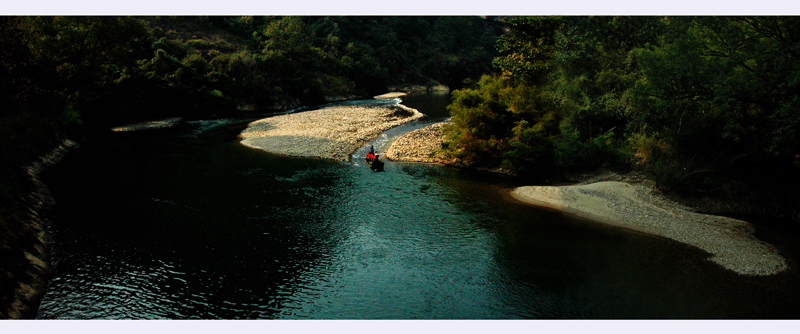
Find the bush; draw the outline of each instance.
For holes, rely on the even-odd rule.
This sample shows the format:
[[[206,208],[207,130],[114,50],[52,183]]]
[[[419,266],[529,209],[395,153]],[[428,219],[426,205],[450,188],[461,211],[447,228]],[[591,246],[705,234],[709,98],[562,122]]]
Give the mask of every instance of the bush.
[[[578,171],[594,169],[602,167],[609,167],[616,170],[623,170],[629,168],[629,164],[632,156],[629,149],[618,141],[614,132],[608,132],[604,134],[590,139],[586,141],[581,141],[577,130],[562,126],[561,134],[554,143],[555,151],[555,166],[562,171]]]
[[[186,47],[197,49],[207,49],[212,47],[212,46],[211,42],[203,39],[192,39],[185,42]]]
[[[532,178],[547,177],[552,175],[554,171],[554,147],[552,138],[545,132],[543,127],[535,126],[532,127],[527,121],[523,120],[513,130],[514,133],[509,150],[503,154],[504,160],[504,167],[509,169],[526,178]]]

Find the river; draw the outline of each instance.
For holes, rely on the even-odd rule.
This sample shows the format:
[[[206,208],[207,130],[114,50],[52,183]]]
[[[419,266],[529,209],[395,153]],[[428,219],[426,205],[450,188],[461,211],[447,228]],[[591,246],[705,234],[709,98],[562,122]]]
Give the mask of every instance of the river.
[[[89,141],[42,175],[57,202],[50,215],[53,273],[39,310],[38,319],[680,319],[798,318],[800,311],[800,280],[797,269],[797,237],[768,226],[760,227],[758,236],[776,245],[789,260],[790,270],[768,277],[742,277],[706,260],[708,253],[665,239],[517,203],[506,194],[516,183],[499,177],[475,174],[437,165],[386,162],[385,173],[371,172],[358,158],[349,163],[273,155],[239,145],[237,136],[253,118],[182,121],[169,128],[113,133]],[[420,121],[390,130],[373,142],[381,153],[395,136],[446,117],[447,95],[404,96],[403,103],[428,115]]]

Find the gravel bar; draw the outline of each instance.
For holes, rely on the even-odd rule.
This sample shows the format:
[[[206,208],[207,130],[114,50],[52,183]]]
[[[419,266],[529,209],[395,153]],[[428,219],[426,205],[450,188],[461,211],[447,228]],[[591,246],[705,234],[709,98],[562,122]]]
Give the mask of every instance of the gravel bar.
[[[731,218],[697,213],[664,198],[653,192],[652,188],[639,183],[630,183],[614,181],[606,181],[588,184],[567,186],[529,186],[517,188],[511,191],[512,196],[526,203],[552,208],[613,225],[620,226],[664,237],[699,248],[711,254],[709,260],[727,269],[743,275],[756,276],[764,276],[776,274],[788,269],[787,261],[779,253],[775,247],[756,238],[753,234],[755,230],[751,223]]]
[[[447,122],[433,124],[424,128],[412,131],[394,140],[386,151],[386,158],[393,161],[423,162],[426,163],[444,163],[444,158],[435,152],[442,147],[443,139],[442,128]]]
[[[376,138],[384,131],[401,124],[421,118],[423,114],[412,108],[398,104],[387,106],[337,106],[291,114],[270,117],[252,122],[240,135],[242,145],[273,153],[291,156],[312,157],[341,161],[347,161],[352,153],[369,140]]]

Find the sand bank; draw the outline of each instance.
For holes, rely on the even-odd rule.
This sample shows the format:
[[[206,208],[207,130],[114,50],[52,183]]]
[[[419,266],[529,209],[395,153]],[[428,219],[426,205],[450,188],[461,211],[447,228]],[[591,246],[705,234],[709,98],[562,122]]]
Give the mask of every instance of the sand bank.
[[[177,117],[173,118],[170,118],[153,121],[142,122],[123,126],[115,127],[111,129],[111,131],[118,132],[123,132],[143,130],[158,129],[170,127],[174,126],[181,122],[183,118]]]
[[[240,135],[243,145],[273,153],[293,156],[314,157],[342,161],[347,161],[352,153],[367,141],[377,137],[384,131],[401,124],[421,118],[423,114],[416,110],[402,105],[391,105],[389,106],[337,106],[291,114],[271,117],[252,122]]]
[[[403,92],[389,92],[391,93],[386,93],[381,95],[375,96],[374,95],[374,99],[386,99],[397,98],[408,95],[407,93]]]
[[[580,185],[554,187],[546,186],[532,186],[515,188],[511,193],[515,198],[527,203],[553,208],[584,217],[668,238],[697,247],[711,254],[709,260],[727,269],[743,275],[763,276],[775,274],[788,269],[787,263],[775,247],[753,237],[754,228],[750,223],[732,218],[695,213],[654,193],[651,188],[642,184],[611,181]]]

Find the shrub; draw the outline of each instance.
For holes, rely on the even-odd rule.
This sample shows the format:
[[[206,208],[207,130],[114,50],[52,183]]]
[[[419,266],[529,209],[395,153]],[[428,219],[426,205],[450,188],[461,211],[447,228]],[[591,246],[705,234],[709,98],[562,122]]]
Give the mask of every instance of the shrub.
[[[551,176],[554,171],[554,149],[553,140],[541,126],[531,126],[527,121],[523,120],[513,130],[514,135],[510,140],[510,148],[507,152],[503,153],[504,161],[504,167],[508,168],[522,176],[528,178],[534,178]]]
[[[211,42],[203,39],[192,39],[185,42],[185,46],[191,48],[200,49],[204,49],[211,48],[212,46]]]

